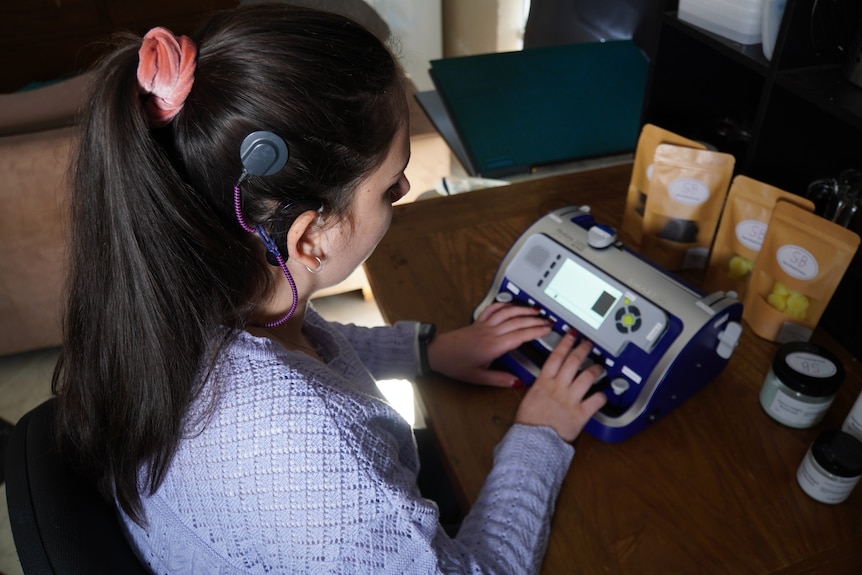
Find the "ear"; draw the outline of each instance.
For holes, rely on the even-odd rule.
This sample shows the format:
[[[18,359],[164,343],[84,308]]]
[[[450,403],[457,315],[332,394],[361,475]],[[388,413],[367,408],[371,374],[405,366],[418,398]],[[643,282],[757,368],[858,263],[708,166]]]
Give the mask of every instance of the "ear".
[[[323,258],[322,229],[319,223],[319,213],[315,210],[307,210],[297,217],[288,230],[286,239],[289,261],[296,261],[313,269],[320,265],[315,257]]]

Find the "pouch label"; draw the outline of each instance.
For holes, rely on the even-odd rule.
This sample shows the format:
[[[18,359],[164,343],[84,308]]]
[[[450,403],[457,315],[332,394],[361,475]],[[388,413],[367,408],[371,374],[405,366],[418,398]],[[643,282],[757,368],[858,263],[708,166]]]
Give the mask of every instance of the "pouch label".
[[[764,223],[758,220],[745,220],[738,223],[735,229],[735,233],[738,240],[745,247],[754,251],[760,251],[768,226]]]
[[[674,181],[668,185],[668,193],[673,200],[685,205],[696,206],[701,204],[708,200],[710,195],[709,187],[701,181],[691,178],[681,178]]]
[[[819,271],[819,266],[817,261],[813,255],[807,250],[797,245],[790,244],[779,247],[776,253],[777,262],[783,271],[793,278],[801,280],[810,280],[816,277]]]

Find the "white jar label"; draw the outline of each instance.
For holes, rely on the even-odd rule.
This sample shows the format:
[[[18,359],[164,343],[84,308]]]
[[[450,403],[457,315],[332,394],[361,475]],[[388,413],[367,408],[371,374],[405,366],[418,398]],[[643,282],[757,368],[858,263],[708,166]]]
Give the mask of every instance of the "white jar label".
[[[760,251],[768,225],[758,220],[745,220],[738,223],[735,228],[735,234],[738,241],[745,247],[754,251]]]
[[[797,480],[801,488],[811,497],[821,502],[831,504],[843,502],[850,494],[861,477],[850,478],[840,477],[827,473],[818,465],[809,449],[797,472]]]
[[[833,362],[824,357],[814,354],[806,352],[792,352],[786,356],[786,360],[787,365],[797,372],[810,377],[819,378],[828,378],[834,376],[837,372],[837,367]]]
[[[701,204],[708,200],[710,195],[709,188],[701,181],[691,178],[681,178],[671,182],[668,186],[668,193],[671,198],[677,202],[685,205],[696,206]]]
[[[778,390],[773,400],[768,408],[769,413],[778,420],[785,422],[789,425],[802,426],[807,426],[816,424],[823,418],[831,403],[830,401],[815,404],[803,402],[786,394],[782,390]]]
[[[842,427],[842,431],[854,436],[862,442],[862,420],[854,416],[854,413],[851,412],[847,417]]]
[[[850,411],[846,417],[841,430],[850,434],[862,441],[862,393],[860,393]]]
[[[785,273],[794,278],[801,280],[809,280],[815,278],[819,271],[819,266],[817,261],[809,251],[797,245],[788,244],[780,247],[776,253],[777,263]]]

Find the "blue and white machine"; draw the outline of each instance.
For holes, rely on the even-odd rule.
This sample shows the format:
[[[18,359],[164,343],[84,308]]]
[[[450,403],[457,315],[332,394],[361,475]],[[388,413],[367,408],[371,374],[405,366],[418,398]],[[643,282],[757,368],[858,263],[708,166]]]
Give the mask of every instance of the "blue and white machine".
[[[501,263],[489,291],[474,312],[474,317],[496,300],[535,307],[555,323],[551,335],[525,344],[498,359],[498,363],[529,385],[536,379],[545,360],[564,332],[572,329],[595,344],[589,360],[603,365],[607,375],[594,386],[607,394],[608,402],[584,428],[601,441],[616,442],[627,439],[665,415],[719,374],[731,357],[741,334],[742,305],[733,292],[701,293],[626,248],[609,226],[596,224],[588,208],[571,206],[551,211],[529,227],[513,245]]]

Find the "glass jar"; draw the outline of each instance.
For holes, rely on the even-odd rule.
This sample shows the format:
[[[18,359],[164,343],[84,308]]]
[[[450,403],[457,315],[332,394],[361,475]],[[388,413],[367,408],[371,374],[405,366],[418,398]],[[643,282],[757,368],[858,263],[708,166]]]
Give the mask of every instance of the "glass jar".
[[[858,439],[862,440],[862,393],[860,393],[850,411],[846,417],[841,429],[843,431],[852,435]]]
[[[848,497],[862,476],[862,442],[851,435],[839,430],[829,430],[821,433],[807,452],[797,471],[797,481],[806,494],[818,501],[829,504],[841,503]]]
[[[781,346],[776,353],[771,367],[763,383],[760,394],[760,403],[766,413],[781,424],[796,428],[806,428],[814,426],[821,421],[831,404],[845,376],[844,369],[837,357],[830,352],[814,344],[807,342],[791,342]]]

